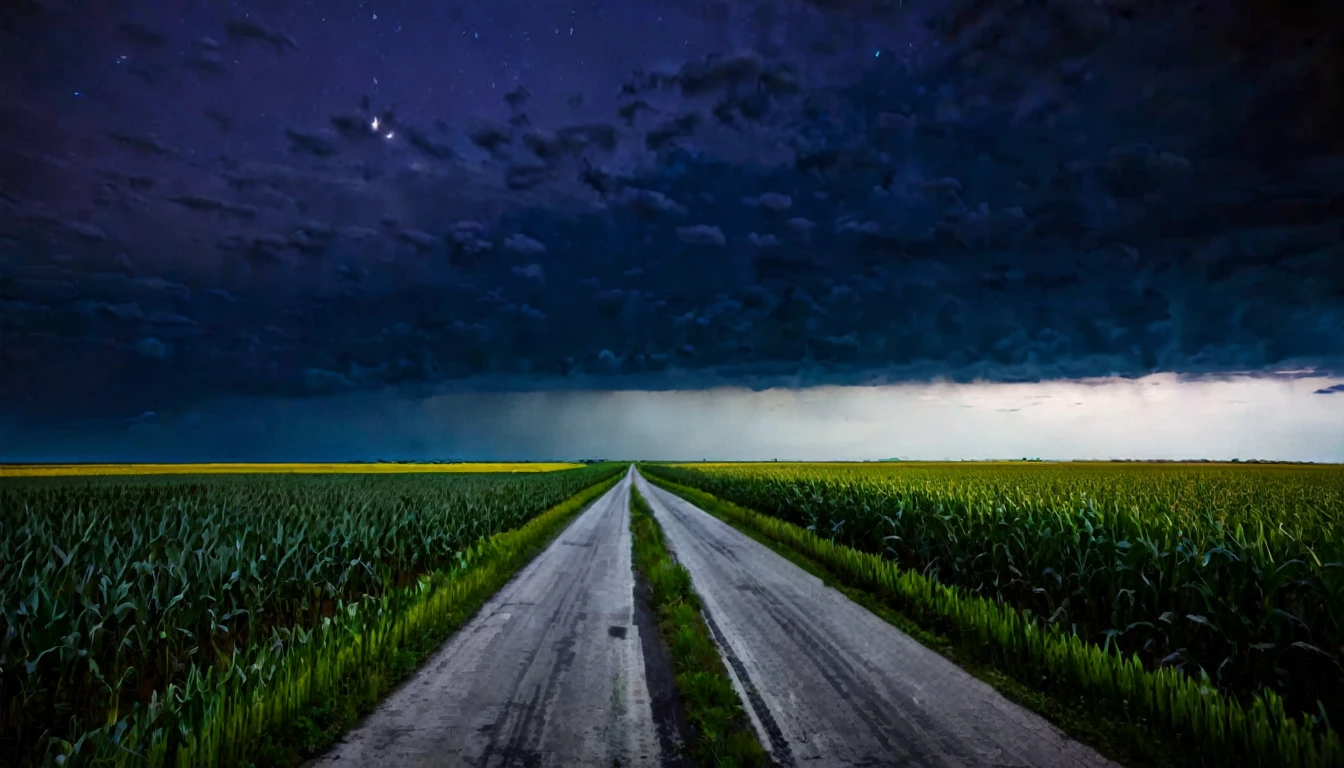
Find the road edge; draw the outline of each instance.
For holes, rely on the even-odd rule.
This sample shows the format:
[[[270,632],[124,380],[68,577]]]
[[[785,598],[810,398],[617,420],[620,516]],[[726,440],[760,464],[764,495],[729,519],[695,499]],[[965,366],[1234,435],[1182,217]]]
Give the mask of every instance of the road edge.
[[[593,484],[514,529],[501,532],[485,542],[482,548],[488,554],[472,563],[464,575],[475,578],[477,584],[442,603],[448,620],[418,636],[403,636],[401,648],[381,663],[389,673],[375,691],[351,691],[343,684],[322,702],[283,722],[246,751],[254,759],[238,761],[237,768],[290,768],[299,759],[305,767],[330,750],[401,685],[413,677],[426,660],[474,617],[481,607],[549,546],[590,507],[623,481],[625,474],[617,473],[612,477]],[[430,593],[423,602],[428,603],[436,596]]]

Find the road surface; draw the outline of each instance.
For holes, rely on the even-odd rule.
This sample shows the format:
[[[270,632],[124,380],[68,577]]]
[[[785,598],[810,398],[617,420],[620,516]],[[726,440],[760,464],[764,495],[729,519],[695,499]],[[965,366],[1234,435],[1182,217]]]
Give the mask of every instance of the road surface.
[[[1012,703],[985,684],[762,545],[682,499],[636,476],[636,486],[649,502],[677,559],[688,569],[729,668],[737,676],[763,744],[780,766],[935,766],[951,768],[1044,768],[1115,765],[1037,716]]]
[[[669,749],[655,725],[654,706],[646,682],[645,657],[634,610],[628,502],[629,475],[585,512],[551,545],[483,606],[479,613],[338,745],[310,765],[415,768],[419,766],[657,766],[673,761],[662,754]]]

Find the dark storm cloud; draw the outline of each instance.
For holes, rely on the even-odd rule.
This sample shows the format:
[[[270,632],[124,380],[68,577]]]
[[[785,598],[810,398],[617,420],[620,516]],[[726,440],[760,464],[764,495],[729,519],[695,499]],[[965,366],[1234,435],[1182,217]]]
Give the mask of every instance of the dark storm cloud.
[[[1338,74],[1328,25],[1304,48],[1301,27],[1231,10],[1207,31],[1194,28],[1184,1],[1155,8],[1086,3],[1060,12],[1008,2],[875,8],[841,17],[812,6],[648,2],[574,8],[556,1],[458,11],[433,3],[258,3],[226,13],[143,4],[35,3],[6,15],[0,137],[0,399],[12,416],[44,421],[167,412],[220,396],[419,395],[457,389],[760,387],[932,380],[1034,381],[1107,375],[1344,370],[1344,183],[1334,102],[1317,97]],[[1257,28],[1265,38],[1252,53],[1236,54]]]

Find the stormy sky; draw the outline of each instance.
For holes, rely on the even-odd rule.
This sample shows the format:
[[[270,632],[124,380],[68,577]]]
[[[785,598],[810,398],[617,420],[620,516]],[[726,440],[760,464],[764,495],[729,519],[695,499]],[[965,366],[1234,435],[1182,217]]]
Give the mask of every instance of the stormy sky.
[[[1344,463],[1344,405],[1320,392],[1328,380],[1300,373],[1276,377],[1222,377],[1183,381],[1169,374],[1118,380],[1076,380],[1010,384],[907,383],[898,385],[752,389],[737,387],[656,391],[547,390],[530,392],[452,392],[414,399],[365,392],[298,400],[251,398],[214,400],[184,414],[142,415],[118,425],[74,425],[21,432],[0,427],[0,445],[21,446],[21,451],[0,450],[0,461],[143,461],[309,461],[626,459],[677,460],[1061,459],[1264,459]]]
[[[777,2],[674,0],[319,1],[15,0],[0,10],[0,460],[186,458],[548,457],[557,455],[771,457],[1224,456],[1341,460],[1344,422],[1344,159],[1339,20],[1328,2],[1263,3],[1252,0]]]

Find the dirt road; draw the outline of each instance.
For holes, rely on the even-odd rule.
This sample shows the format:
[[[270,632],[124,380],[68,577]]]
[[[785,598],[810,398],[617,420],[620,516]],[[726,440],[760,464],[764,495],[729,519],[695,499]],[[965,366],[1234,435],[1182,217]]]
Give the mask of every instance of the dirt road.
[[[868,765],[1053,768],[1064,766],[1115,766],[1040,718],[1005,699],[993,689],[760,544],[685,501],[636,477],[637,488],[648,500],[677,558],[690,572],[726,661],[741,683],[763,743],[780,766],[847,766]]]
[[[645,657],[634,610],[628,502],[629,476],[586,511],[550,546],[503,588],[410,679],[328,754],[310,763],[314,766],[563,766],[658,766],[666,761],[646,680]]]

